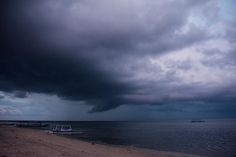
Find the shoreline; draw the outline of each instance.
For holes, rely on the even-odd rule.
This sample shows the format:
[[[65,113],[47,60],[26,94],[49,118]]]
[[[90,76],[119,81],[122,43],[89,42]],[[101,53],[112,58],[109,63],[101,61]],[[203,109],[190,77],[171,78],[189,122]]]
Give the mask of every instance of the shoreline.
[[[44,156],[45,157],[49,156],[52,157],[101,157],[201,157],[196,155],[180,153],[160,151],[142,148],[132,147],[134,146],[112,145],[108,144],[85,141],[86,140],[74,139],[65,137],[47,133],[43,131],[39,130],[32,129],[26,128],[20,128],[9,126],[0,125],[0,157],[32,157],[30,156],[40,157]]]

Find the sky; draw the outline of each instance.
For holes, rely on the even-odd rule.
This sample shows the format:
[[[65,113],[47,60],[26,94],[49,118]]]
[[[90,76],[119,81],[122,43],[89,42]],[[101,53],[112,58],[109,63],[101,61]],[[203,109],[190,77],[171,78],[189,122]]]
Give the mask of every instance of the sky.
[[[149,0],[121,0],[117,1],[103,0],[96,1],[90,0],[17,0],[0,1],[0,35],[0,120],[142,120],[146,121],[176,119],[211,118],[236,118],[236,2],[232,0],[167,0],[163,1]]]

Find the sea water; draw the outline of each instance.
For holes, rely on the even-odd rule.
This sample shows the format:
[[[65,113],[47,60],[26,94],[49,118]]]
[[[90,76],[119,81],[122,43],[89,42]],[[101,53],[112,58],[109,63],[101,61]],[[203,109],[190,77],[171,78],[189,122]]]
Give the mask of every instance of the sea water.
[[[68,124],[72,125],[73,130],[79,132],[79,134],[73,135],[68,135],[72,138],[76,138],[102,143],[117,145],[122,145],[139,147],[164,151],[180,152],[212,157],[236,157],[236,120],[206,120],[205,122],[197,123],[193,123],[190,121],[160,122],[91,122],[60,122],[62,124]],[[57,125],[59,122],[56,122]]]

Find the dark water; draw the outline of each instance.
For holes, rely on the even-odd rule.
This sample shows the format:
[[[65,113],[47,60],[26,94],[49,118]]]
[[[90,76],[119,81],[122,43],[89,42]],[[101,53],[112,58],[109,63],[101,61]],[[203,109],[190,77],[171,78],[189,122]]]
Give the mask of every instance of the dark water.
[[[77,135],[70,135],[70,137],[88,140],[110,144],[121,145],[129,145],[138,147],[147,148],[165,151],[170,151],[188,153],[212,157],[236,157],[236,120],[210,120],[203,123],[191,123],[190,121],[182,122],[114,122],[67,122],[72,125],[73,130],[82,132]]]

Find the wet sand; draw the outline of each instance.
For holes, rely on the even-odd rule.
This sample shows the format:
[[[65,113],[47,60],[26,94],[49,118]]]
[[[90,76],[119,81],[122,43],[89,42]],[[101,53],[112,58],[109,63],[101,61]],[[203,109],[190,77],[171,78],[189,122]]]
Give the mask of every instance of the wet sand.
[[[13,127],[9,126],[0,126],[0,157],[198,157],[193,155],[179,153],[175,153],[136,148],[132,147],[126,147],[107,145],[97,144],[90,142],[81,141],[81,140],[67,138],[44,132],[43,131],[30,129]]]

